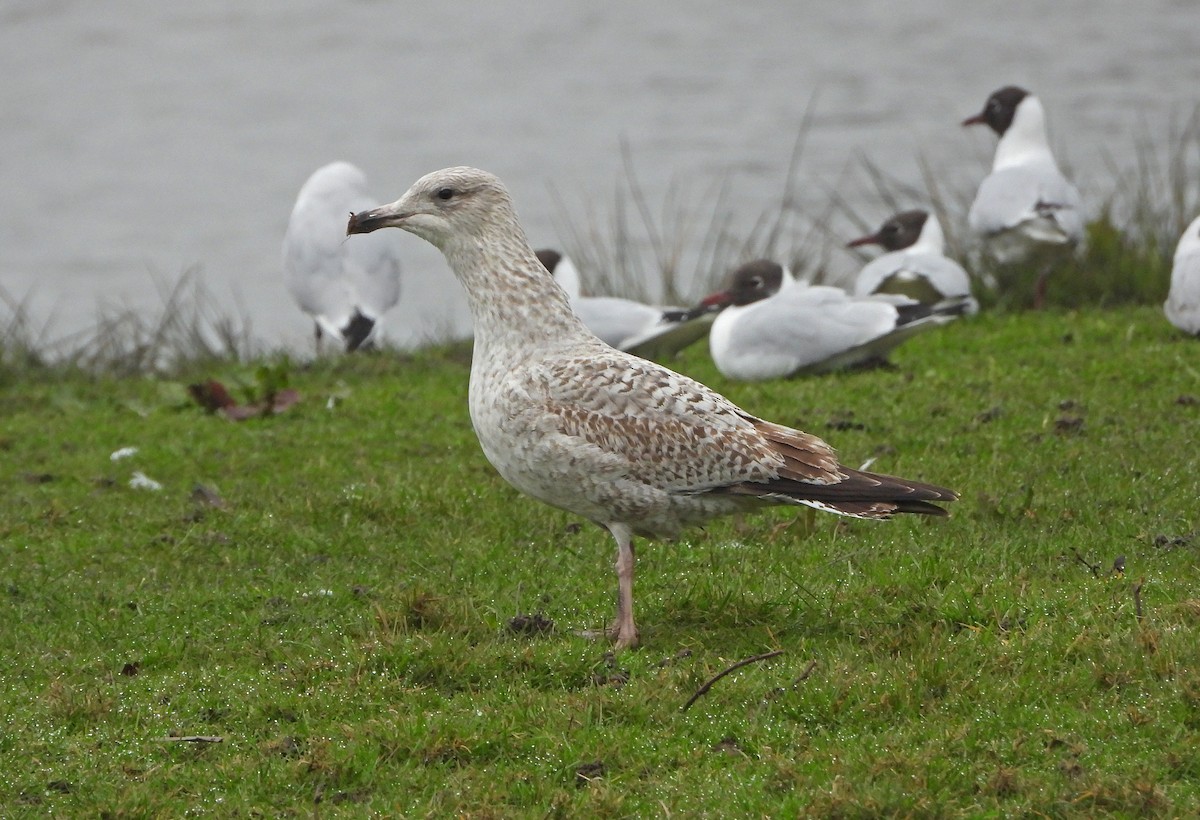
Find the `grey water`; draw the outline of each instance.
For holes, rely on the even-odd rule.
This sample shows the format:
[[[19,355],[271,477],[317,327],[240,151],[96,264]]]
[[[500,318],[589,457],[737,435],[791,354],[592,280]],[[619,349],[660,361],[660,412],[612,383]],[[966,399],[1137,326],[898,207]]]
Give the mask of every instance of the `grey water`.
[[[811,113],[797,179],[801,196],[818,204],[837,196],[872,221],[888,215],[869,185],[846,171],[865,158],[902,182],[923,188],[919,157],[948,185],[968,188],[985,171],[993,139],[958,127],[1000,85],[1019,83],[1040,94],[1047,108],[1053,144],[1086,196],[1106,191],[1114,168],[1132,168],[1138,135],[1164,133],[1200,103],[1200,5],[1191,0],[1017,2],[914,0],[826,4],[787,2],[505,2],[260,0],[165,3],[158,0],[3,0],[0,5],[0,286],[58,337],[91,327],[101,306],[161,308],[157,285],[193,267],[218,303],[251,318],[253,332],[269,346],[304,347],[312,329],[282,285],[278,248],[296,192],[312,169],[337,158],[362,166],[380,200],[390,202],[425,172],[456,163],[484,167],[505,179],[535,245],[563,245],[562,225],[595,222],[613,210],[625,144],[648,202],[658,204],[670,187],[699,199],[727,180],[723,203],[750,225],[780,194],[806,109]],[[389,339],[406,344],[466,329],[463,297],[436,251],[407,235],[404,293],[387,321]],[[853,268],[849,254],[829,260],[832,267]]]

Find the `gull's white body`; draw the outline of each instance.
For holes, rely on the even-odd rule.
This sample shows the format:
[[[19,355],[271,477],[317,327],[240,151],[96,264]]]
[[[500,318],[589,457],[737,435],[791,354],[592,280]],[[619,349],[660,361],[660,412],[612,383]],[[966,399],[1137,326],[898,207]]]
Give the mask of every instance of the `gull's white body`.
[[[566,292],[572,308],[587,328],[603,341],[615,348],[648,358],[663,358],[671,356],[703,337],[712,321],[711,315],[685,320],[673,319],[666,315],[670,311],[683,312],[678,308],[650,306],[633,300],[617,297],[582,297],[579,272],[571,259],[564,254],[553,268],[554,278]]]
[[[1028,95],[1018,105],[1011,125],[998,142],[991,173],[982,181],[968,215],[969,227],[982,238],[989,253],[1000,263],[1019,262],[1038,250],[1056,246],[1065,248],[1078,247],[1084,239],[1084,219],[1080,194],[1061,172],[1049,147],[1042,104],[1036,96]]]
[[[378,338],[383,314],[398,302],[400,290],[400,265],[398,244],[394,235],[385,234],[362,237],[362,242],[347,242],[345,234],[346,219],[350,213],[374,207],[379,203],[368,195],[366,177],[358,168],[348,162],[334,162],[320,168],[311,175],[300,190],[289,221],[282,248],[282,257],[287,289],[302,310],[313,318],[320,334],[327,334],[345,345],[349,342],[348,327],[357,314],[372,322],[370,337]]]
[[[948,298],[971,296],[971,283],[967,272],[954,260],[946,257],[944,235],[937,217],[930,212],[915,243],[906,248],[887,252],[866,264],[855,279],[854,295],[860,297],[880,293],[899,293],[929,304]]]
[[[1177,246],[1174,256],[1169,294],[1164,306],[1165,315],[1171,323],[1184,332],[1194,335],[1200,335],[1200,217],[1197,217],[1184,232]]]
[[[904,324],[895,304],[911,301],[902,297],[880,296],[853,297],[837,287],[813,286],[798,282],[786,270],[781,288],[773,295],[747,305],[725,307],[717,316],[710,331],[710,353],[722,375],[747,382],[844,369],[885,357],[892,349],[914,334],[951,320],[949,316],[933,315]]]

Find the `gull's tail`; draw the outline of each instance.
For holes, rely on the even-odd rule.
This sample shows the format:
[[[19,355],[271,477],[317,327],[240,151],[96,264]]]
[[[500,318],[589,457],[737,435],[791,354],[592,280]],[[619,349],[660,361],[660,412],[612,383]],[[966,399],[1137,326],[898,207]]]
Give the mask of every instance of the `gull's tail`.
[[[755,425],[784,463],[776,477],[766,481],[745,481],[713,491],[757,498],[767,503],[801,504],[847,516],[870,519],[887,519],[898,512],[940,516],[948,515],[947,511],[933,502],[957,500],[958,496],[953,490],[919,481],[851,469],[839,464],[833,451],[820,439],[803,432],[761,420],[755,420]]]

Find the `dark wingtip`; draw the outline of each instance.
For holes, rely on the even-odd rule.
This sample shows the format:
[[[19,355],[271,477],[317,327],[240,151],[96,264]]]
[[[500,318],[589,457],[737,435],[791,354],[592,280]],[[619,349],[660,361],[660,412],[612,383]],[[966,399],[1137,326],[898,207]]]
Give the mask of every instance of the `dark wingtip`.
[[[347,352],[353,352],[361,348],[370,336],[376,324],[375,320],[365,315],[356,309],[355,313],[348,323],[341,329]]]

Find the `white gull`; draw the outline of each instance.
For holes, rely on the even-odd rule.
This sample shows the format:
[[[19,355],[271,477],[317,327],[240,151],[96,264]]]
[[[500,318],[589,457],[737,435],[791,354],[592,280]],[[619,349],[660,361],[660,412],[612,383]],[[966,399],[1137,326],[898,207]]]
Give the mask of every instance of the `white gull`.
[[[347,214],[380,204],[368,195],[365,174],[352,163],[337,161],[318,168],[301,187],[281,246],[286,288],[303,311],[313,318],[318,352],[324,333],[341,342],[349,353],[380,336],[380,322],[384,313],[398,302],[400,290],[400,264],[397,243],[389,236],[372,237],[361,243],[347,243],[344,233]]]
[[[1197,217],[1185,230],[1177,246],[1174,256],[1169,294],[1164,306],[1165,315],[1172,324],[1189,334],[1200,335],[1200,217]]]
[[[989,254],[1002,265],[1031,261],[1042,265],[1035,287],[1034,305],[1039,307],[1044,299],[1047,275],[1059,256],[1079,248],[1084,238],[1084,220],[1080,193],[1061,173],[1049,146],[1042,103],[1034,94],[1016,86],[1007,86],[991,93],[981,112],[964,120],[963,126],[986,124],[999,136],[991,173],[982,181],[968,214],[969,227],[981,237]]]
[[[820,373],[884,361],[891,350],[916,333],[947,323],[970,307],[964,298],[951,299],[933,306],[921,305],[906,297],[892,295],[852,296],[837,287],[809,285],[796,279],[779,264],[763,258],[743,265],[731,272],[727,287],[706,297],[697,309],[721,309],[709,334],[710,353],[719,371],[728,378],[751,381]]]
[[[971,296],[971,280],[965,269],[954,260],[946,256],[944,234],[937,216],[923,210],[915,209],[900,212],[887,219],[875,233],[852,240],[846,247],[854,248],[872,244],[882,246],[886,252],[864,265],[855,280],[853,295],[862,296],[884,293],[904,295],[924,304],[935,304],[949,297],[966,297],[969,301],[967,312],[976,313],[979,305]]]
[[[611,346],[650,359],[661,359],[671,357],[705,336],[712,323],[712,314],[690,317],[683,308],[656,307],[625,298],[602,296],[583,296],[579,271],[570,258],[554,249],[545,248],[535,251],[536,255],[566,292],[572,308],[590,331]]]
[[[391,225],[418,235],[440,249],[466,292],[474,327],[474,346],[469,388],[469,413],[483,452],[504,479],[529,496],[580,515],[609,530],[617,545],[618,606],[616,620],[609,631],[619,649],[638,644],[632,601],[634,555],[632,536],[672,536],[686,526],[763,503],[801,504],[860,518],[886,518],[897,512],[945,515],[934,502],[957,498],[952,491],[924,483],[857,471],[839,464],[833,450],[817,437],[754,417],[704,385],[657,364],[610,347],[590,332],[572,311],[566,295],[529,247],[508,193],[497,177],[476,169],[457,166],[424,176],[394,203],[351,216],[347,233],[366,233]]]

